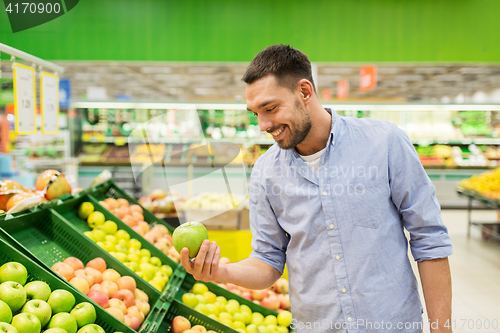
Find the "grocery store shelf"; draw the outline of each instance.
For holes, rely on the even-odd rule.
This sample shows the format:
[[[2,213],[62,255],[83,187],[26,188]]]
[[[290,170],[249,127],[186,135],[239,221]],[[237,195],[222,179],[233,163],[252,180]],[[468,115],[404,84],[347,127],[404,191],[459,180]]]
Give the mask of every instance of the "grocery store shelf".
[[[257,144],[264,145],[270,145],[274,144],[274,139],[257,139],[235,138],[229,139],[231,138],[216,140],[212,139],[198,138],[165,138],[163,139],[156,139],[147,143],[152,144],[180,144],[201,143],[205,141],[209,143],[212,142],[226,142],[238,144],[248,144],[253,145]],[[123,142],[143,144],[146,142],[142,139],[136,139],[124,137],[91,137],[90,139],[82,140],[82,142],[87,143],[114,143],[118,141]]]
[[[360,110],[375,111],[468,111],[500,111],[500,104],[407,104],[382,104],[366,103],[368,104],[356,103],[352,104],[346,103],[341,103],[337,104],[331,103],[326,103],[322,106],[338,110],[351,110],[356,111]],[[117,102],[113,101],[97,102],[80,101],[71,104],[71,108],[95,108],[138,109],[202,109],[239,110],[247,110],[246,103],[177,103],[132,102]]]
[[[461,139],[413,139],[411,140],[413,144],[426,146],[429,145],[439,144],[446,145],[468,145],[472,144],[481,145],[500,145],[500,138],[463,138]]]

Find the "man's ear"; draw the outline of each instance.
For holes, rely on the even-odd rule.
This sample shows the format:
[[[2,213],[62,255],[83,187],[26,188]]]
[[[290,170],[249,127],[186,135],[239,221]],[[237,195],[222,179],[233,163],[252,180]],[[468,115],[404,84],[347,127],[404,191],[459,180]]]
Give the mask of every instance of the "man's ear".
[[[313,85],[312,85],[310,81],[306,79],[303,79],[298,82],[298,87],[302,100],[307,104],[312,98],[314,91]]]

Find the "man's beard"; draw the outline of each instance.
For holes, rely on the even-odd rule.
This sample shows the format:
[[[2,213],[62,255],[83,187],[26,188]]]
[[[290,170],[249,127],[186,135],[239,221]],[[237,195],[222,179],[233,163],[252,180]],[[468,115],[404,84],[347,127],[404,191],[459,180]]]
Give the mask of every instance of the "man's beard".
[[[287,125],[284,125],[289,128],[289,133],[287,133],[287,137],[285,137],[277,142],[280,148],[285,149],[290,149],[294,148],[299,144],[305,140],[310,131],[311,127],[311,123],[309,115],[305,109],[297,99],[295,105],[295,112],[299,114],[301,119],[298,120],[296,124],[292,124],[293,128]]]

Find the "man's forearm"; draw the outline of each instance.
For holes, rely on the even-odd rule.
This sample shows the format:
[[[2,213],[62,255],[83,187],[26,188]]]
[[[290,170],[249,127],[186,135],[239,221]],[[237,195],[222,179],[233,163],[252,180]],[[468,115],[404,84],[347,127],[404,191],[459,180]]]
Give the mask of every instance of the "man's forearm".
[[[418,262],[418,266],[428,315],[431,325],[431,332],[435,333],[440,332],[451,332],[451,308],[452,292],[451,275],[449,265],[448,258],[443,259],[427,260]]]
[[[228,282],[250,289],[264,289],[273,285],[275,281],[279,279],[281,275],[278,270],[256,258],[251,257],[238,262],[224,265],[224,270],[227,270],[224,275],[222,282]]]

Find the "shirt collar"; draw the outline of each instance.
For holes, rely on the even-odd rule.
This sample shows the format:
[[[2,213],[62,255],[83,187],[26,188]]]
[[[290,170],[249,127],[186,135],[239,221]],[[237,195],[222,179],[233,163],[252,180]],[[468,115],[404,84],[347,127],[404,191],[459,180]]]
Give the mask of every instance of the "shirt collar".
[[[335,140],[334,133],[338,132],[337,129],[339,123],[340,117],[335,111],[330,109],[331,108],[325,108],[325,109],[332,117],[331,126],[331,130],[329,138],[326,147],[330,146],[335,144]],[[299,154],[297,153],[295,149],[286,149],[285,153],[287,164],[291,163],[294,157],[296,158],[300,158]]]

